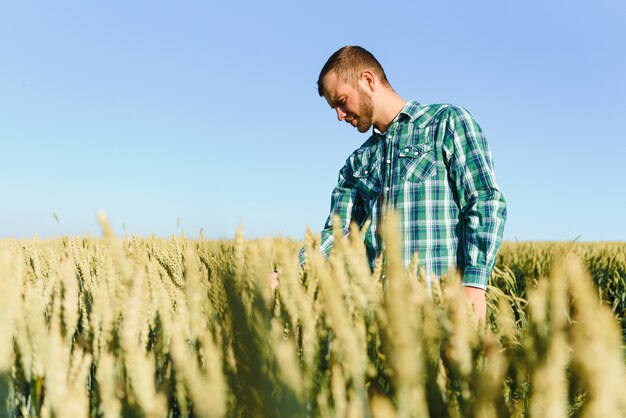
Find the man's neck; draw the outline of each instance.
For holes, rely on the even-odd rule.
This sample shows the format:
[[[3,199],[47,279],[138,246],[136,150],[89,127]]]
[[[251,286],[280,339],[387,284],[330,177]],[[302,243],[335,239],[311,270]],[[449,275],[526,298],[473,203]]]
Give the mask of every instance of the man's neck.
[[[376,107],[379,113],[375,119],[379,119],[373,125],[381,132],[386,132],[393,121],[404,107],[407,102],[392,90],[380,98],[380,104]]]

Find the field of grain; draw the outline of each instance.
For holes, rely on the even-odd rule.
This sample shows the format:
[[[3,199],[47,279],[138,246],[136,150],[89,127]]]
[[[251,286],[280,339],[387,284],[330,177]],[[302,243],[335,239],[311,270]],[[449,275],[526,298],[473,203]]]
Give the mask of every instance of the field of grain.
[[[347,417],[626,417],[626,372],[623,337],[626,290],[626,243],[504,243],[488,291],[488,323],[478,327],[465,303],[458,276],[444,277],[429,290],[422,282],[416,261],[405,270],[399,257],[397,236],[386,236],[388,258],[371,273],[358,230],[353,230],[349,239],[338,239],[332,257],[323,261],[312,235],[306,237],[307,264],[301,270],[296,253],[301,243],[285,239],[246,240],[240,230],[235,240],[217,241],[203,239],[116,237],[103,219],[103,236],[0,241],[0,416],[83,417]],[[278,269],[281,284],[274,293],[266,283],[269,272]]]

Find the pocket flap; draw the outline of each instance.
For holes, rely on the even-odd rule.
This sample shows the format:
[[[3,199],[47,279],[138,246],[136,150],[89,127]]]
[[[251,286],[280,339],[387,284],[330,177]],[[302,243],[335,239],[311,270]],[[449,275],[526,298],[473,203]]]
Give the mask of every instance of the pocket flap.
[[[406,144],[400,148],[399,153],[399,157],[415,157],[419,156],[428,152],[432,149],[432,144],[428,143],[422,144]]]

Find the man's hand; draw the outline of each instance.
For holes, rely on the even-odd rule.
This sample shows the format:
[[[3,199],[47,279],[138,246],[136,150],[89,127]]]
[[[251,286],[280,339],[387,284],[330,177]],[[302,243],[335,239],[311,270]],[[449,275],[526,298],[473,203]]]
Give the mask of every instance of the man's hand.
[[[273,272],[269,274],[268,278],[268,282],[270,286],[271,290],[275,290],[278,285],[279,285],[278,274],[277,272]]]
[[[485,322],[486,314],[486,297],[485,290],[483,289],[468,286],[464,286],[464,293],[466,300],[470,302],[471,306],[473,306],[475,313],[476,319],[478,323]]]

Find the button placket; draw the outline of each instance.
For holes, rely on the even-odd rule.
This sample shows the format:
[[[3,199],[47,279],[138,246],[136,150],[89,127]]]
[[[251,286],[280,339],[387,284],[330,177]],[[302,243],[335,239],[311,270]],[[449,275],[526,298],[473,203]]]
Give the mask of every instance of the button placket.
[[[385,159],[386,157],[385,172],[385,180],[384,197],[385,195],[384,204],[385,210],[389,209],[391,200],[390,192],[391,190],[393,175],[393,167],[392,165],[394,149],[394,137],[393,130],[395,126],[390,126],[389,133],[387,137],[386,145],[386,152]]]

